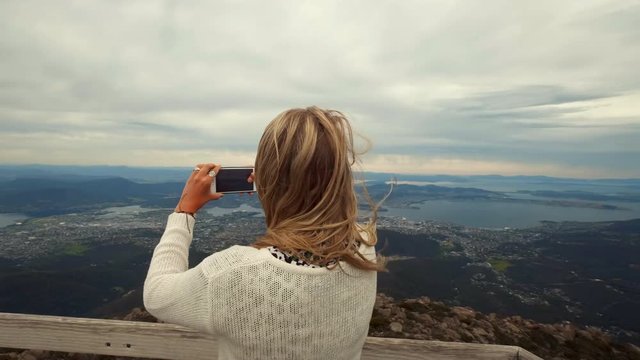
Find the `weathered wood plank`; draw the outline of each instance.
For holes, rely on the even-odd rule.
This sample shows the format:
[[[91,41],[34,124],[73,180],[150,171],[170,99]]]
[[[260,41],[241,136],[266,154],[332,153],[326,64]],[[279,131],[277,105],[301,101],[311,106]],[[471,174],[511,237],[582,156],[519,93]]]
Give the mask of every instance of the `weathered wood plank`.
[[[404,339],[380,338],[369,337],[364,346],[362,359],[371,360],[396,359],[403,360],[423,359],[436,360],[469,359],[485,360],[494,359],[504,359],[543,360],[538,357],[525,350],[515,346],[467,343],[434,341],[428,341]]]
[[[217,355],[217,342],[214,337],[190,329],[175,325],[124,321],[5,313],[0,313],[0,347],[47,350],[162,359],[215,359]],[[383,338],[368,337],[363,350],[362,359],[367,360],[398,359],[426,359],[439,360],[462,359],[509,359],[542,360],[536,356],[518,347],[510,346]]]
[[[109,320],[0,313],[0,347],[74,352],[163,359],[215,359],[217,355],[217,341],[212,337],[177,325]]]

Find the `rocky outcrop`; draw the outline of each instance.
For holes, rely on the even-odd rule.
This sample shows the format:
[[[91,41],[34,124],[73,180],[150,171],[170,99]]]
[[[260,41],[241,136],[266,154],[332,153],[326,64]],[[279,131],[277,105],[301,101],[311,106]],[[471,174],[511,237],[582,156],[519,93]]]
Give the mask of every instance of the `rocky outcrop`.
[[[441,302],[433,301],[427,297],[397,301],[383,294],[378,294],[370,325],[370,336],[374,336],[478,343],[512,345],[521,347],[545,359],[621,359],[640,360],[640,348],[630,344],[623,344],[613,341],[609,335],[594,327],[578,327],[568,322],[553,324],[542,324],[518,316],[500,317],[493,313],[487,315],[466,307],[448,306]]]
[[[487,344],[499,344],[519,346],[545,359],[616,360],[640,360],[640,348],[630,344],[624,344],[613,341],[609,335],[594,327],[578,327],[570,323],[542,324],[518,316],[500,317],[493,313],[487,315],[466,307],[448,306],[443,303],[424,297],[416,299],[396,300],[383,294],[378,294],[370,325],[370,336],[480,343]],[[5,349],[0,349],[0,360],[86,360],[131,359],[101,355],[75,354],[32,350],[20,351]],[[120,320],[156,322],[158,320],[143,309],[135,308]]]

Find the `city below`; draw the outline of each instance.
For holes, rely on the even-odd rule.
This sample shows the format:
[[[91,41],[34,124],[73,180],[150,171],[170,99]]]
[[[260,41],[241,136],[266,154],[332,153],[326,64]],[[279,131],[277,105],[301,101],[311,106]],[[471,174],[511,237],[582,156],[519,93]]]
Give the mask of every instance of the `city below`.
[[[640,241],[640,220],[584,223],[566,222],[545,222],[536,227],[521,229],[482,229],[435,221],[413,221],[397,216],[381,216],[378,221],[378,250],[387,257],[389,271],[379,275],[379,291],[398,298],[426,296],[454,305],[470,306],[484,312],[494,312],[508,315],[517,314],[543,322],[573,321],[579,324],[601,326],[618,338],[638,342],[640,319],[636,307],[640,302]],[[151,254],[161,235],[170,209],[146,208],[134,205],[28,219],[0,229],[0,278],[0,307],[1,311],[83,316],[107,313],[110,305],[141,286]],[[248,245],[264,232],[264,217],[258,212],[228,209],[221,216],[212,208],[198,213],[190,259],[192,266],[208,255],[233,245]],[[68,291],[51,291],[57,284]]]

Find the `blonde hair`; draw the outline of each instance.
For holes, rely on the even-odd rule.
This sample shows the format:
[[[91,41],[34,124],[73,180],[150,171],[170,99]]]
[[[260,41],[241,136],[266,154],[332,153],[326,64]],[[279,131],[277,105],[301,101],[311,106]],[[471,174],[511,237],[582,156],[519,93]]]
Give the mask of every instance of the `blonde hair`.
[[[353,177],[352,168],[359,160],[354,148],[353,133],[347,118],[339,111],[322,109],[313,106],[305,109],[291,109],[280,114],[266,127],[259,144],[255,165],[255,179],[257,191],[265,213],[267,232],[253,244],[259,248],[273,246],[313,263],[333,268],[343,261],[359,269],[380,271],[384,269],[384,263],[380,257],[377,261],[370,260],[358,251],[358,243],[374,246],[377,241],[375,228],[378,206],[370,200],[363,182],[364,194],[372,207],[370,221],[363,225],[357,224],[358,206]],[[366,239],[360,232],[367,233]]]

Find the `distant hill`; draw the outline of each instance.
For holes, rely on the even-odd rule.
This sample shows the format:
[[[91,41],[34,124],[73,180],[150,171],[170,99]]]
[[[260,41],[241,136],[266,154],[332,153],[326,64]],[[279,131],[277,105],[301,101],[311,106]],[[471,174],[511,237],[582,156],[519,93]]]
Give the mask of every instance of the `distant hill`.
[[[26,177],[44,177],[50,179],[58,179],[67,180],[71,178],[121,177],[138,182],[184,182],[189,175],[190,167],[142,167],[120,166],[87,166],[28,164],[24,165],[0,165],[0,181],[6,181]],[[513,176],[491,175],[450,175],[400,174],[373,172],[367,172],[356,174],[356,178],[365,178],[370,181],[383,182],[395,178],[405,181],[416,181],[440,183],[447,182],[461,184],[472,182],[510,183],[561,184],[590,184],[640,187],[640,179],[590,179],[560,178],[545,176]],[[247,165],[245,164],[231,164],[235,165]]]
[[[365,172],[365,179],[376,181],[388,181],[394,177],[399,180],[408,181],[415,181],[439,183],[445,182],[458,183],[463,186],[464,183],[475,182],[510,183],[560,184],[592,184],[607,185],[632,186],[640,188],[640,179],[617,179],[613,178],[593,179],[561,178],[545,176],[530,176],[518,175],[514,176],[492,175],[433,175],[411,174],[397,174],[373,172]]]
[[[113,206],[138,205],[149,207],[157,207],[172,208],[177,204],[184,185],[184,182],[139,183],[120,177],[81,179],[50,179],[29,177],[31,178],[20,178],[0,183],[0,213],[23,213],[33,217],[88,211]],[[259,207],[257,197],[247,197],[229,196],[215,202],[216,207],[236,207],[244,203]]]
[[[20,178],[26,178],[35,177],[53,180],[73,181],[79,179],[83,180],[101,178],[121,177],[138,182],[183,182],[189,177],[191,167],[139,167],[117,166],[64,166],[32,164],[34,165],[0,165],[0,181],[8,181]]]
[[[0,213],[21,213],[34,217],[79,212],[114,206],[139,205],[146,207],[157,207],[170,208],[175,206],[184,185],[184,181],[154,182],[142,182],[120,177],[96,177],[68,175],[59,175],[51,177],[29,175],[0,182]],[[605,195],[582,191],[519,191],[541,197],[537,199],[526,199],[514,198],[508,193],[472,187],[441,186],[430,184],[423,185],[401,184],[395,186],[391,195],[384,203],[384,207],[407,208],[416,208],[425,201],[436,200],[467,200],[504,201],[567,207],[584,207],[608,210],[625,210],[616,205],[584,200],[615,200],[640,201],[640,194],[631,194]],[[244,203],[259,208],[257,197],[228,196],[209,206],[228,208],[236,207]],[[380,201],[389,191],[392,185],[375,181],[367,183],[367,189],[374,202]],[[367,209],[368,205],[365,198],[360,196],[360,209]],[[356,190],[362,195],[361,186],[356,186]]]
[[[65,204],[73,211],[98,208],[99,206],[135,205],[173,207],[182,187],[191,171],[191,167],[72,166],[36,165],[0,165],[0,212],[20,212],[35,216],[66,212]],[[380,200],[390,189],[388,182],[394,179],[400,182],[384,206],[404,208],[417,206],[424,201],[435,200],[480,200],[503,201],[566,207],[577,207],[610,210],[628,210],[614,203],[640,202],[640,179],[577,179],[540,176],[511,176],[489,175],[466,176],[446,175],[394,174],[373,172],[355,173],[356,180],[366,179],[367,187],[374,201]],[[229,207],[236,203],[234,196],[219,202],[214,206]],[[27,199],[38,200],[29,207],[22,204]],[[45,193],[54,188],[60,193],[54,195]],[[26,190],[16,195],[16,190]],[[26,196],[25,200],[20,201],[19,197]]]
[[[596,193],[584,191],[564,191],[538,190],[534,191],[524,190],[519,190],[518,193],[532,195],[537,197],[552,198],[569,199],[593,201],[608,201],[631,202],[640,202],[640,194],[617,194],[613,195]]]
[[[496,200],[509,198],[503,193],[468,187],[449,187],[433,185],[416,185],[403,184],[395,186],[391,195],[383,205],[393,207],[407,207],[424,202],[424,201],[446,199],[450,200],[471,199]],[[367,191],[374,200],[381,200],[390,189],[390,185],[382,183],[375,183],[367,185]],[[361,192],[360,187],[356,186],[356,190]]]
[[[0,184],[0,212],[23,213],[32,216],[41,216],[85,211],[110,206],[116,206],[136,204],[161,204],[163,199],[171,198],[174,206],[182,189],[183,184],[177,183],[140,184],[123,178],[110,178],[72,181],[66,180],[55,180],[40,178],[20,178]]]
[[[141,183],[120,177],[98,178],[58,178],[50,179],[38,177],[23,177],[0,183],[0,212],[23,213],[32,216],[42,216],[78,212],[113,206],[136,205],[163,207],[174,207],[184,186],[184,182]],[[402,185],[396,186],[392,196],[385,205],[402,207],[432,199],[498,199],[506,197],[500,193],[472,188],[454,188],[431,185],[423,186]],[[215,202],[216,207],[235,207],[243,203],[259,207],[257,197],[247,197],[229,196]],[[374,200],[380,200],[389,190],[389,184],[368,184],[368,190]]]

